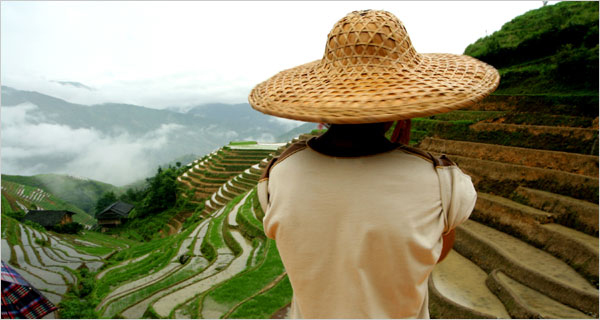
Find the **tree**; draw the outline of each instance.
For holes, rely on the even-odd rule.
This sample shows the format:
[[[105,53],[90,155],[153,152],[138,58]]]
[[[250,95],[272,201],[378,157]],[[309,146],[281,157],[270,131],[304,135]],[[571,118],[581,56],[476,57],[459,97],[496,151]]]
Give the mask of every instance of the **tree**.
[[[147,179],[148,185],[145,196],[141,201],[138,212],[138,216],[142,217],[163,211],[175,205],[177,193],[177,185],[176,181],[178,174],[178,168],[170,167],[164,170],[159,167],[155,176]]]
[[[110,191],[103,194],[98,200],[96,204],[95,211],[95,215],[97,215],[100,213],[110,205],[117,201],[117,198],[114,192]]]

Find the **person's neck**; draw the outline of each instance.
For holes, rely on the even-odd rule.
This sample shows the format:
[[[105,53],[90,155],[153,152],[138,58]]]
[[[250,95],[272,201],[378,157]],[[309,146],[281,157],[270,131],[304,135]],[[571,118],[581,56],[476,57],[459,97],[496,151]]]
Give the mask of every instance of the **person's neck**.
[[[339,156],[357,156],[370,155],[388,151],[393,149],[397,146],[390,142],[385,136],[385,130],[383,124],[366,124],[364,125],[333,125],[322,135],[312,140],[310,146],[317,151],[328,155]]]

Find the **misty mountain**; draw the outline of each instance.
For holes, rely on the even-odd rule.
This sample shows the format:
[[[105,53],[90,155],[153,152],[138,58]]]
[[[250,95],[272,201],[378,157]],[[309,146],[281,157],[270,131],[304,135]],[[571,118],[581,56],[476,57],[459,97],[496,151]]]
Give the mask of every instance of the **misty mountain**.
[[[160,110],[130,104],[110,103],[90,106],[72,103],[44,94],[2,86],[2,172],[7,174],[30,175],[42,173],[63,173],[86,177],[120,186],[152,175],[158,166],[186,154],[204,155],[232,141],[239,140],[255,140],[263,142],[274,142],[276,138],[303,123],[282,120],[255,111],[247,104],[228,105],[224,104],[210,104],[188,108],[185,113],[172,110]]]
[[[113,192],[119,195],[123,190],[112,185],[98,181],[66,175],[50,174],[43,174],[31,176],[25,176],[9,175],[1,174],[2,181],[7,181],[41,189],[79,208],[93,216],[96,203],[101,196],[107,192]]]
[[[95,89],[85,85],[79,82],[65,81],[51,81],[65,86],[71,86],[77,88],[86,89],[91,91]]]
[[[307,122],[283,134],[276,137],[277,142],[278,141],[289,141],[298,136],[302,134],[309,133],[318,128],[318,124],[316,123]]]

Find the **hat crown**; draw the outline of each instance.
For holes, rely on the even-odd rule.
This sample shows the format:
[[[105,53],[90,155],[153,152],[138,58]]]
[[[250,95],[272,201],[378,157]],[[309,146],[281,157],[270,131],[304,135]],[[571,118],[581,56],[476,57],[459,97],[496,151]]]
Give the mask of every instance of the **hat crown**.
[[[326,67],[378,66],[383,67],[408,67],[420,63],[420,58],[413,46],[404,25],[392,14],[386,11],[365,10],[361,11],[353,11],[336,23],[329,34],[324,56],[322,60]]]

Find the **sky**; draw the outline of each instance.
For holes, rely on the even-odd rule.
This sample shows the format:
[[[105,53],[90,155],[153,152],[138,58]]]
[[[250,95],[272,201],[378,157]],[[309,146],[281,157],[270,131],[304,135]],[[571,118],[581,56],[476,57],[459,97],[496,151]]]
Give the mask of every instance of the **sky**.
[[[406,26],[416,51],[424,53],[436,52],[462,54],[467,45],[500,29],[504,23],[525,12],[542,6],[542,1],[330,1],[264,1],[220,2],[198,1],[100,1],[1,1],[0,76],[2,84],[22,90],[33,90],[81,104],[96,104],[108,102],[128,103],[155,108],[178,107],[183,108],[206,103],[245,103],[249,92],[254,86],[280,71],[322,58],[328,33],[336,22],[352,10],[383,9],[395,14]],[[64,82],[79,82],[86,87],[70,85]]]

